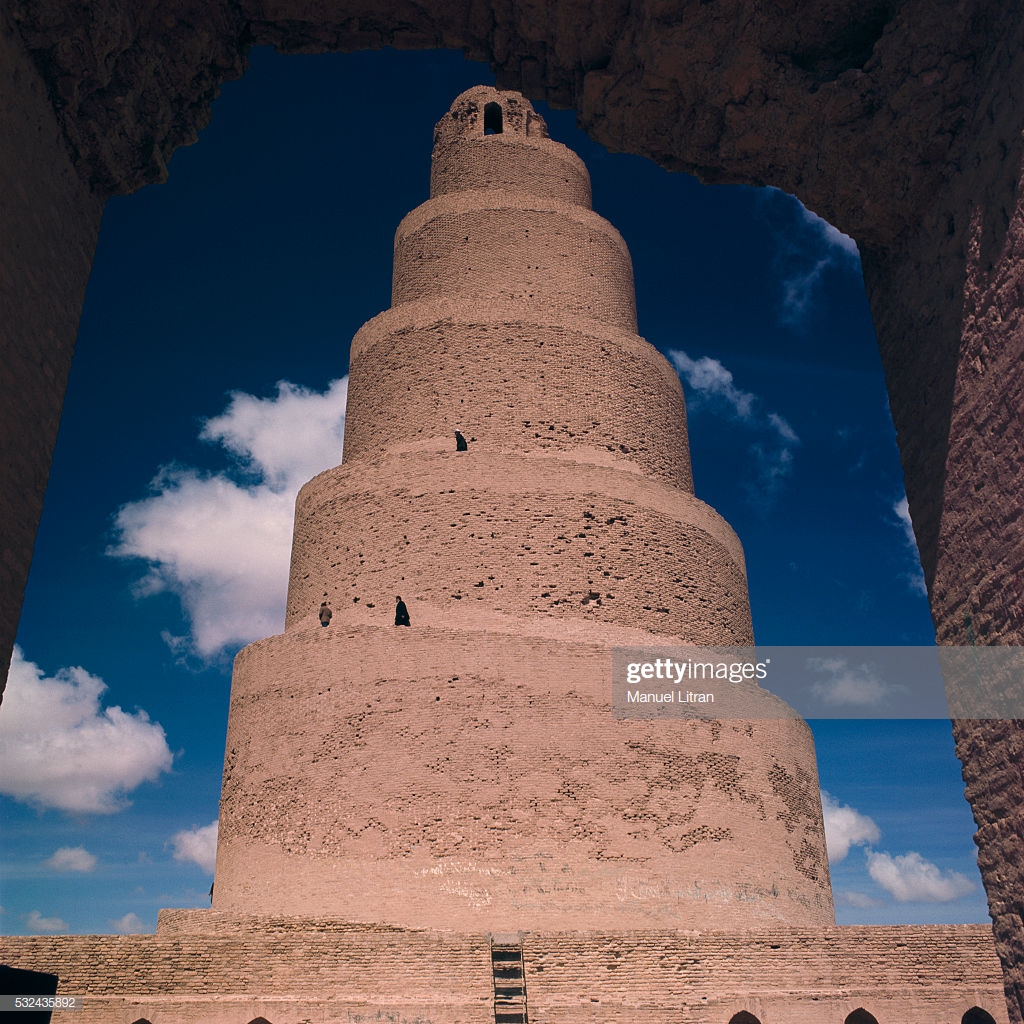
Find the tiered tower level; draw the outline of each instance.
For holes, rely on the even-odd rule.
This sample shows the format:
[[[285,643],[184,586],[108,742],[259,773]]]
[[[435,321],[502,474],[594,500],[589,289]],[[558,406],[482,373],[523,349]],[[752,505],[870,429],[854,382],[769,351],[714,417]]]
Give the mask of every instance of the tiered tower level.
[[[682,386],[666,360],[638,335],[630,257],[618,231],[592,211],[588,172],[576,154],[549,138],[543,121],[519,94],[478,87],[461,95],[435,129],[430,199],[404,219],[396,234],[392,307],[363,326],[353,341],[343,464],[311,480],[298,496],[285,632],[243,649],[234,667],[213,910],[242,915],[300,915],[460,930],[815,927],[834,923],[812,737],[801,720],[617,721],[611,711],[611,649],[618,645],[749,644],[753,640],[742,549],[728,523],[693,495]],[[411,628],[392,626],[395,594],[410,608]],[[325,597],[335,614],[323,629],[316,614]],[[468,451],[456,451],[455,430],[468,440]]]

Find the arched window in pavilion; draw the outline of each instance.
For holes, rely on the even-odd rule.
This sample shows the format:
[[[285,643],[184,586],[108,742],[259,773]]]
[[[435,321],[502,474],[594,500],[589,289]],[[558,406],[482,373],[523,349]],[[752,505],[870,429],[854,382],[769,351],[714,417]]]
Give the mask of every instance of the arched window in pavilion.
[[[503,132],[503,118],[501,105],[495,102],[490,102],[485,105],[484,112],[484,135],[499,134]]]
[[[856,1009],[846,1017],[844,1024],[878,1024],[877,1018],[861,1007]]]
[[[729,1024],[761,1024],[758,1018],[747,1011],[740,1011],[730,1018]]]
[[[996,1024],[993,1016],[983,1009],[977,1006],[973,1006],[965,1012],[962,1018],[961,1024]]]

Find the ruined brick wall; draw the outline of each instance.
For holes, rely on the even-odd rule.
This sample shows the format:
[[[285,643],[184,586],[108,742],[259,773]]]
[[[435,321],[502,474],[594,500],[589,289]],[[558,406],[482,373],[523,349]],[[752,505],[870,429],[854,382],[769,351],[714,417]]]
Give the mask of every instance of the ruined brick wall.
[[[984,926],[907,926],[874,928],[782,929],[764,933],[712,932],[696,936],[674,932],[562,933],[530,932],[522,937],[530,1021],[536,1024],[634,1024],[639,1020],[660,1024],[725,1024],[740,1010],[767,1024],[842,1024],[853,1009],[864,1008],[883,1024],[959,1024],[967,1009],[977,1005],[1005,1024],[999,970],[990,930]],[[60,972],[60,992],[85,995],[85,1010],[74,1018],[82,1024],[130,1024],[142,1017],[154,1024],[248,1024],[259,1014],[274,1024],[347,1024],[384,1019],[403,1024],[490,1024],[494,1021],[489,936],[348,928],[326,918],[229,920],[208,912],[163,913],[157,935],[11,938],[0,940],[0,956],[10,965],[32,969],[51,965]]]
[[[913,514],[940,644],[1024,645],[1022,494],[1024,490],[1021,425],[1024,400],[1022,301],[1024,297],[1024,191],[1017,134],[1012,125],[1020,106],[1005,85],[988,98],[983,108],[1006,142],[1007,160],[994,182],[992,167],[973,155],[955,186],[939,196],[914,236],[885,258],[869,253],[865,267]],[[955,722],[957,750],[978,830],[979,864],[986,887],[998,945],[1005,959],[1007,999],[1012,1021],[1024,1021],[1024,815],[1024,733],[1017,721]]]
[[[1000,248],[985,248],[985,214],[979,206],[972,211],[970,240],[967,248],[963,340],[955,383],[948,453],[944,470],[943,511],[938,541],[939,557],[931,593],[941,643],[1024,646],[1024,444],[1020,432],[1024,395],[1024,174],[1018,186],[1018,199]],[[1024,1020],[1024,721],[954,722],[958,753],[978,829],[976,840],[997,942],[1007,957],[1006,992],[1012,1020]]]

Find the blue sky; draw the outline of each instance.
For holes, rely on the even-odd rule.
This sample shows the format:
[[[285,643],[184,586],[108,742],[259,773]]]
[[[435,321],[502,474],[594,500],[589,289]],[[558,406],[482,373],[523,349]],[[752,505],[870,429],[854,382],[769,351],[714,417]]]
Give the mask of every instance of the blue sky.
[[[108,204],[87,300],[19,635],[11,688],[0,713],[1,931],[11,934],[152,930],[162,906],[208,905],[232,656],[242,642],[282,629],[292,498],[298,484],[339,459],[349,340],[362,323],[390,304],[392,233],[403,215],[427,198],[432,127],[461,90],[493,78],[455,53],[382,53],[289,57],[257,50],[248,76],[225,87],[198,145],[174,154],[169,182]],[[933,637],[915,549],[908,535],[898,453],[854,245],[781,192],[699,184],[632,156],[608,154],[575,128],[573,114],[541,108],[554,137],[577,150],[590,168],[596,209],[624,234],[634,261],[641,333],[671,359],[687,390],[696,492],[730,521],[746,550],[756,638],[768,644],[928,645]],[[988,920],[948,722],[813,722],[826,805],[839,923],[963,922]]]

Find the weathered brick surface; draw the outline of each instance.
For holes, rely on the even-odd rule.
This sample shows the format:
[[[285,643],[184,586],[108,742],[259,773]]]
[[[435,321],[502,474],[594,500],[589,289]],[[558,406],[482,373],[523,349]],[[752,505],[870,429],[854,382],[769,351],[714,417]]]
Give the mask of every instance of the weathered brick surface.
[[[1024,181],[1023,177],[1001,251],[986,251],[983,242],[984,217],[975,209],[968,249],[962,349],[955,386],[936,569],[932,593],[941,642],[953,644],[1024,645],[1024,509],[1024,443],[1020,428],[1024,399]],[[1024,746],[1024,722],[1018,721],[955,722],[956,745],[978,829],[976,839],[997,941],[1007,967],[1006,987],[1011,1019],[1017,1024],[1024,1019]]]
[[[216,909],[238,913],[323,911],[358,920],[459,928],[827,925],[834,922],[812,739],[799,719],[662,723],[616,721],[611,714],[610,659],[614,642],[716,644],[753,642],[742,552],[732,530],[690,491],[682,396],[663,359],[636,336],[629,257],[613,229],[579,205],[554,208],[555,233],[538,228],[536,193],[550,186],[550,160],[541,162],[539,183],[531,180],[527,129],[543,127],[523,98],[480,87],[459,97],[436,131],[434,152],[449,190],[406,218],[396,243],[396,283],[416,267],[415,286],[396,285],[393,315],[359,338],[347,421],[346,464],[315,477],[298,497],[286,632],[239,653],[233,681],[217,865]],[[522,414],[538,415],[560,429],[526,432],[508,418],[464,453],[430,435],[418,443],[411,427],[435,406],[440,385],[418,379],[420,366],[444,379],[449,351],[471,353],[455,385],[478,383],[477,409],[493,409],[514,376]],[[642,407],[635,389],[666,396],[668,413],[633,461],[607,456],[618,414]],[[590,365],[538,354],[538,334],[564,349],[551,317],[563,307],[569,325],[587,316]],[[513,147],[515,191],[456,189],[458,157],[472,154],[464,179],[500,162],[504,145]],[[412,344],[390,344],[407,306],[435,298],[435,289],[457,314],[416,332]],[[639,351],[651,373],[585,375],[601,344]],[[505,237],[509,247],[483,245],[469,258],[446,220],[456,213],[483,217],[483,238]],[[605,311],[611,330],[578,305],[593,266],[604,266],[597,294],[630,315]],[[549,244],[564,245],[562,269],[540,274],[553,288],[530,296],[523,284]],[[446,271],[432,277],[406,243],[414,233],[427,262],[466,265],[472,302]],[[605,435],[566,438],[564,414],[580,410]],[[500,134],[484,136],[483,111],[489,101],[514,110]],[[541,135],[532,148],[575,171],[579,162]],[[409,631],[390,624],[394,595],[403,594],[415,624]],[[336,609],[328,631],[315,621],[322,596]],[[360,415],[381,426],[378,453]],[[605,241],[612,236],[623,261],[607,263]],[[389,432],[379,413],[405,407]],[[498,278],[512,282],[505,295],[488,289]],[[566,223],[593,229],[570,237]]]
[[[319,475],[298,498],[286,626],[311,619],[325,593],[344,620],[386,622],[396,594],[404,596],[420,622],[451,614],[480,627],[490,622],[490,612],[522,618],[547,617],[603,622],[703,644],[747,643],[752,637],[744,564],[734,533],[713,510],[690,495],[634,474],[554,458],[453,452],[411,453],[369,465],[344,466]]]
[[[660,479],[692,492],[685,409],[679,378],[663,356],[640,337],[591,320],[531,308],[526,320],[521,303],[490,301],[441,299],[411,302],[378,315],[360,330],[352,344],[345,463],[376,459],[388,451],[452,451],[454,428],[472,441],[474,453],[561,454],[576,461],[610,465]],[[539,375],[544,379],[543,391],[534,385]],[[428,361],[417,358],[424,351],[432,354]]]
[[[660,1024],[723,1024],[744,1009],[766,1024],[841,1024],[856,1007],[870,1011],[881,1024],[959,1024],[967,1009],[978,1005],[1004,1024],[999,964],[986,926],[908,926],[880,928],[779,929],[769,932],[528,932],[522,936],[530,1020],[536,1024],[635,1024],[639,1019]],[[381,1020],[404,1024],[483,1024],[494,1020],[489,935],[360,929],[326,918],[237,919],[202,911],[178,914],[176,922],[164,911],[157,935],[12,938],[0,940],[0,957],[13,966],[58,972],[60,992],[86,995],[86,1009],[74,1019],[82,1024],[130,1024],[143,1016],[154,1024],[246,1024],[260,1014],[274,1024],[337,1024]]]
[[[612,718],[609,648],[603,644],[419,627],[409,631],[388,627],[335,628],[292,631],[248,647],[238,656],[233,683],[214,906],[237,913],[326,910],[356,920],[453,927],[722,926],[764,928],[778,923],[830,924],[832,916],[812,739],[802,720],[647,723]]]

